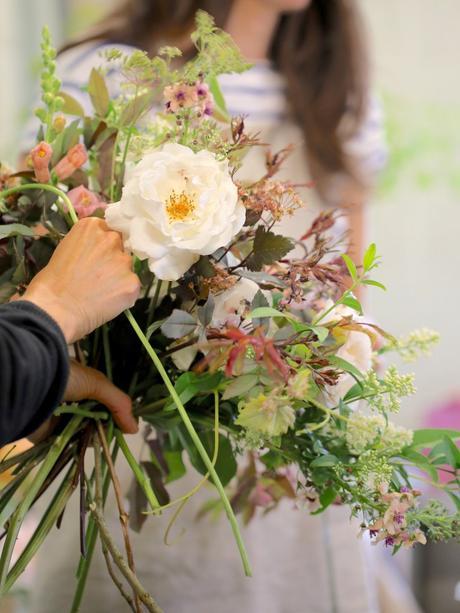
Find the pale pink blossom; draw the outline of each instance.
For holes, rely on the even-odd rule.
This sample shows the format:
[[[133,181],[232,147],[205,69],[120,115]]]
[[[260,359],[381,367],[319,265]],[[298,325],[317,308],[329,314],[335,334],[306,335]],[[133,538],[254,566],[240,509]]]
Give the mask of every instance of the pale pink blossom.
[[[258,483],[252,493],[250,497],[251,502],[256,506],[262,507],[266,507],[273,503],[273,498],[270,494],[264,487],[261,483]]]
[[[189,108],[195,106],[198,101],[198,95],[196,87],[182,83],[166,86],[163,93],[167,110],[174,113],[183,108]]]
[[[81,185],[69,191],[67,195],[72,203],[77,214],[80,219],[90,216],[98,209],[105,209],[108,204],[100,200],[96,194],[92,192],[82,185]]]
[[[87,151],[83,144],[79,143],[71,148],[63,158],[58,163],[54,168],[54,171],[60,181],[64,180],[71,176],[71,175],[87,161],[88,157]]]
[[[53,153],[52,147],[44,141],[43,141],[31,150],[31,158],[35,176],[38,182],[43,183],[49,182],[50,178],[49,164]]]

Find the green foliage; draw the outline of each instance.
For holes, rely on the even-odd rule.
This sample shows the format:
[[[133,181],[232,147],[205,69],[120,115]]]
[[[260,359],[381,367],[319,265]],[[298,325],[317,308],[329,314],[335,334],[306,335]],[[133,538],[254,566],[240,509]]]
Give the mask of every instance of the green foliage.
[[[44,138],[48,143],[54,139],[56,132],[52,125],[55,113],[62,110],[65,101],[60,95],[61,83],[56,74],[56,50],[52,44],[49,29],[45,26],[42,31],[41,54],[42,65],[41,76],[41,89],[42,93],[41,97],[43,106],[36,110],[36,115],[46,127]]]
[[[261,226],[258,226],[253,243],[253,252],[246,262],[247,268],[252,271],[260,271],[266,265],[274,263],[285,256],[293,247],[293,242],[288,238],[281,235],[277,235]]]
[[[228,438],[221,434],[219,436],[219,446],[217,459],[215,465],[216,471],[223,485],[227,485],[231,479],[235,476],[237,469],[237,465],[232,447]],[[186,433],[182,431],[180,438],[194,468],[200,473],[204,475],[208,472],[199,454]],[[210,430],[199,432],[200,439],[210,458],[214,455],[214,433]]]
[[[3,239],[16,236],[23,236],[30,237],[34,235],[33,230],[29,227],[22,224],[16,223],[0,225],[0,240]]]
[[[110,98],[107,86],[104,78],[100,71],[94,68],[91,71],[88,84],[88,93],[97,115],[103,118],[106,116],[109,109],[110,102]]]
[[[177,339],[192,333],[195,331],[197,324],[195,318],[185,311],[178,309],[174,309],[171,315],[165,321],[162,325],[161,329],[164,335],[169,338]]]
[[[198,52],[196,57],[186,68],[185,73],[188,79],[193,80],[197,79],[200,73],[207,75],[214,76],[221,74],[234,72],[239,73],[249,69],[250,63],[246,62],[237,46],[229,35],[215,26],[213,18],[204,11],[200,10],[196,13],[195,22],[195,30],[191,36],[192,40],[196,47]]]

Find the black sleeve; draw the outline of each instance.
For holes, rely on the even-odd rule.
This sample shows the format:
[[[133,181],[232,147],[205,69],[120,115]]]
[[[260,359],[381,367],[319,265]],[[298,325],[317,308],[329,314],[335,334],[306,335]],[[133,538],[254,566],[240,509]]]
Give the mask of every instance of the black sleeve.
[[[56,322],[41,309],[28,301],[18,301],[5,305],[0,305],[0,446],[33,433],[51,414],[63,397],[69,373],[69,363],[68,352],[64,336]]]

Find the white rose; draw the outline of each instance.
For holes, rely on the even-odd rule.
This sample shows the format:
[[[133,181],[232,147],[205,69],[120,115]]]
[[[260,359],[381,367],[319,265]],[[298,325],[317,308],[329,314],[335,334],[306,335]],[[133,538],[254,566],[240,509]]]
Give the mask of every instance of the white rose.
[[[226,160],[217,160],[214,154],[205,150],[195,153],[190,148],[177,144],[168,144],[149,153],[128,173],[120,201],[108,207],[105,214],[108,225],[123,234],[125,247],[141,259],[148,259],[150,269],[159,279],[173,281],[178,279],[203,255],[208,255],[227,244],[242,228],[245,218],[245,209],[238,199],[237,189],[230,176]]]

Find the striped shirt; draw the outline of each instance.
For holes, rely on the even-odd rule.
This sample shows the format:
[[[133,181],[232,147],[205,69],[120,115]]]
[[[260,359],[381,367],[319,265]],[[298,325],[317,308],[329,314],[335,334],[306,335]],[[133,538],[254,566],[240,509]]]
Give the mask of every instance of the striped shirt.
[[[240,74],[224,74],[219,77],[219,83],[226,102],[229,114],[233,116],[243,115],[247,117],[246,124],[251,129],[272,129],[288,121],[290,117],[286,83],[282,75],[268,61],[254,64],[248,71]],[[88,114],[91,112],[91,102],[85,89],[92,68],[107,66],[102,52],[115,48],[113,44],[93,41],[68,50],[59,56],[57,72],[62,81],[62,90],[69,94],[77,100]],[[360,127],[352,138],[346,144],[346,150],[356,161],[363,176],[373,176],[384,166],[386,159],[386,149],[383,128],[383,120],[381,108],[375,97],[370,97],[368,107]],[[110,95],[115,98],[120,92],[121,75],[116,61],[112,61],[106,74],[106,80]],[[33,144],[37,133],[38,123],[36,119],[31,119],[27,125],[23,143],[28,150]],[[117,49],[125,53],[131,53],[136,48],[125,45],[116,45]]]

